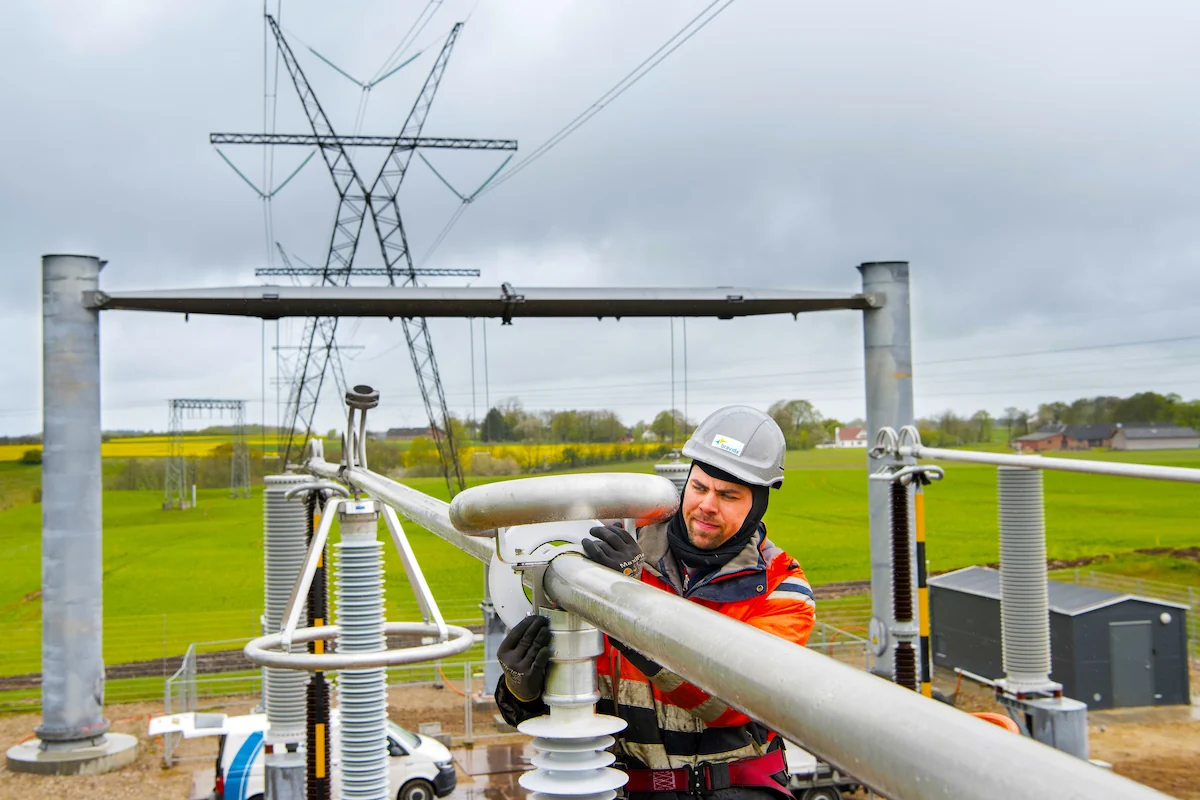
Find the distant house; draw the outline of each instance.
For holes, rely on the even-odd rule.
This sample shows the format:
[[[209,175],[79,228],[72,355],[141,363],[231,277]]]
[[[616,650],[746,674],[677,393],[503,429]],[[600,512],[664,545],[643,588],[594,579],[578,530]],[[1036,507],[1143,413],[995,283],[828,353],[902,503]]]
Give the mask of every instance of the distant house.
[[[1116,429],[1115,425],[1108,423],[1102,424],[1080,425],[1067,425],[1064,430],[1067,449],[1089,449],[1095,447],[1111,447],[1113,434]]]
[[[1012,441],[1018,453],[1031,452],[1038,452],[1048,450],[1058,450],[1065,449],[1066,443],[1066,435],[1063,426],[1054,426],[1021,436]]]
[[[835,439],[834,446],[838,448],[866,448],[868,444],[867,439],[867,432],[865,428],[861,427],[837,427],[835,433]]]
[[[390,441],[410,441],[418,437],[424,436],[425,437],[436,438],[434,430],[428,427],[414,427],[410,428],[389,428],[386,434],[386,439]]]
[[[1112,449],[1129,451],[1138,450],[1189,449],[1200,447],[1200,435],[1193,429],[1167,424],[1118,423],[1112,441]]]
[[[659,438],[657,434],[646,428],[641,435],[641,441],[649,443],[657,442]]]

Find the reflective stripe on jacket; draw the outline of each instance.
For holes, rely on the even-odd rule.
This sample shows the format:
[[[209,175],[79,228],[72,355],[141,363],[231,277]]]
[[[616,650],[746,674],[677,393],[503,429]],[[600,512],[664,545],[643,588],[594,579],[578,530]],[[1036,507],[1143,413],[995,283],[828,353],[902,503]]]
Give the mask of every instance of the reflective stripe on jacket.
[[[649,679],[606,640],[605,652],[597,661],[599,689],[602,696],[596,712],[619,716],[629,723],[612,749],[627,768],[672,769],[704,762],[725,762],[758,756],[782,746],[775,733],[665,669]],[[684,571],[668,547],[667,524],[640,528],[637,540],[647,558],[641,581],[802,646],[806,643],[816,615],[813,594],[797,561],[767,540],[764,524],[739,555],[717,571],[693,573],[685,587]]]

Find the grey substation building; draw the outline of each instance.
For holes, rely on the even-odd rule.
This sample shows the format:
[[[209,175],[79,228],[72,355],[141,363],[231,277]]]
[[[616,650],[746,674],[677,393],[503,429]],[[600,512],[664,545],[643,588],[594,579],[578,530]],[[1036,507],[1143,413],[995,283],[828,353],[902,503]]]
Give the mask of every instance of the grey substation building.
[[[1048,580],[1052,680],[1062,684],[1064,695],[1086,703],[1090,709],[1181,704],[1190,704],[1186,606],[1178,604]],[[1003,678],[999,572],[985,567],[969,567],[929,579],[932,646],[935,666],[958,668],[989,679]]]

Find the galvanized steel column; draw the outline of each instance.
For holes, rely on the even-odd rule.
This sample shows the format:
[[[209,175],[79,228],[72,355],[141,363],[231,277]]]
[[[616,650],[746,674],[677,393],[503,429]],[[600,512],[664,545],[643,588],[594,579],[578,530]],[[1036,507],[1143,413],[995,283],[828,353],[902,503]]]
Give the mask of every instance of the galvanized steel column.
[[[907,262],[870,262],[859,265],[864,291],[874,302],[874,307],[863,312],[866,388],[866,406],[869,443],[873,443],[879,428],[887,426],[897,430],[913,422],[912,367],[909,293],[909,266]],[[895,622],[891,605],[891,539],[888,483],[868,480],[872,611],[870,635],[877,657],[875,673],[892,677],[895,640],[890,634]],[[887,458],[876,462],[868,461],[868,470],[888,463]]]
[[[102,601],[101,434],[98,311],[85,307],[84,293],[97,291],[102,261],[92,256],[45,255],[42,262],[43,298],[42,631],[42,723],[36,731],[45,748],[71,747],[103,736],[110,725],[102,715],[105,670],[102,655]]]
[[[1001,613],[1003,666],[1006,674],[1006,686],[1014,691],[1044,689],[1050,684],[1051,658],[1049,627],[1043,481],[1041,470],[1012,467],[999,467],[997,476],[999,508]]]

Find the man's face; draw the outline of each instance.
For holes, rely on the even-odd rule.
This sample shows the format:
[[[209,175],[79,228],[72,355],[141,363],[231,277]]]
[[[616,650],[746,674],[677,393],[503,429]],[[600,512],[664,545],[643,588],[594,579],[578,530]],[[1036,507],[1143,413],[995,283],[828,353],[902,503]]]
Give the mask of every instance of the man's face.
[[[725,543],[738,532],[751,509],[753,502],[751,490],[743,485],[720,480],[709,476],[698,467],[693,467],[685,490],[682,503],[683,518],[692,544],[703,549],[713,549]]]

